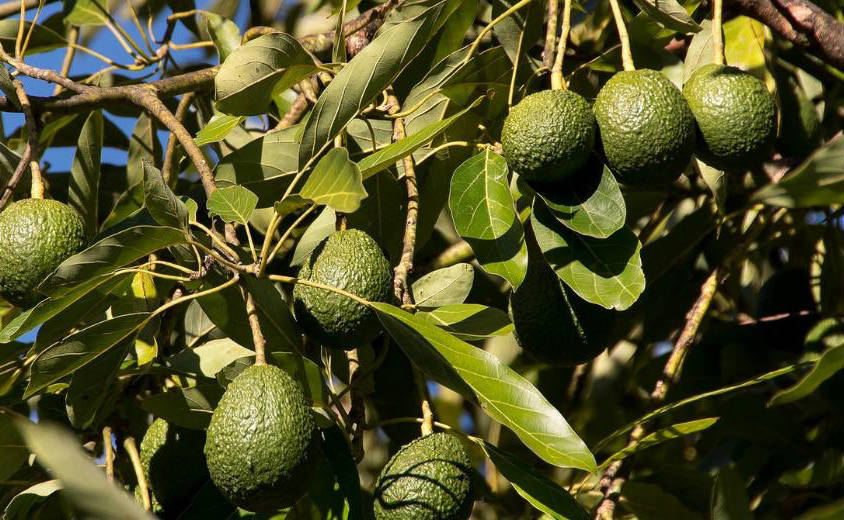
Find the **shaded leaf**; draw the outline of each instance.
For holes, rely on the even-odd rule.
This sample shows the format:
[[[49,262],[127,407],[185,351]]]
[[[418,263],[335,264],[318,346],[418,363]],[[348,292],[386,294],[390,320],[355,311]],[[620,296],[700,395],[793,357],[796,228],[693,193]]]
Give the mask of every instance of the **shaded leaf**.
[[[354,520],[363,518],[361,499],[361,485],[356,463],[352,456],[344,433],[336,426],[321,430],[323,438],[322,450],[332,469],[341,491],[348,505],[348,520]]]
[[[495,336],[505,335],[513,332],[514,328],[506,312],[496,308],[478,304],[461,304],[444,305],[428,312],[417,312],[416,316],[432,323],[448,331],[456,337],[465,341],[476,341]]]
[[[141,402],[141,407],[152,414],[178,426],[191,429],[206,429],[211,419],[212,414],[224,390],[215,382],[207,384],[202,384],[187,388],[176,387],[161,393],[150,396]]]
[[[17,494],[8,502],[3,515],[4,520],[26,520],[37,516],[37,506],[41,505],[51,496],[62,488],[60,481],[56,480],[50,480],[33,485]]]
[[[674,424],[668,427],[662,428],[647,435],[631,446],[628,446],[621,450],[613,454],[600,464],[599,469],[605,468],[614,461],[624,459],[631,455],[640,451],[661,443],[679,438],[686,435],[707,429],[718,421],[718,417],[714,417]]]
[[[344,148],[333,148],[321,158],[314,169],[310,173],[300,192],[301,197],[312,200],[318,204],[325,204],[338,212],[347,213],[354,213],[360,206],[361,202],[367,195],[362,182],[361,172],[357,164],[349,159],[348,151]]]
[[[506,52],[512,63],[518,63],[521,67],[529,57],[528,51],[533,42],[537,41],[541,35],[543,27],[543,17],[545,9],[542,2],[533,2],[517,11],[493,27],[493,33]],[[495,18],[518,2],[515,0],[494,0],[490,2],[492,6],[492,17]]]
[[[33,29],[31,22],[24,22],[24,29],[25,33],[32,30],[32,36],[26,51],[26,55],[31,55],[63,47],[67,45],[66,39],[57,32],[41,24],[36,25]],[[19,26],[19,21],[15,18],[0,20],[0,43],[7,49],[14,49]]]
[[[98,25],[103,25],[109,23],[109,4],[108,0],[73,0],[69,2],[64,2],[65,7],[64,20],[65,24],[73,26]]]
[[[14,425],[12,417],[4,413],[0,413],[0,481],[4,481],[12,477],[27,460],[29,456],[29,452]]]
[[[68,193],[68,202],[82,217],[85,224],[86,233],[89,238],[93,237],[98,231],[98,196],[100,180],[100,169],[101,153],[103,145],[103,118],[101,110],[95,110],[90,113],[86,119],[77,143],[77,147],[71,168],[71,175]]]
[[[683,33],[698,32],[702,29],[689,15],[683,6],[675,0],[634,0],[635,4],[646,13],[666,27]]]
[[[804,398],[812,393],[825,381],[833,376],[844,368],[844,342],[827,349],[817,361],[811,370],[796,383],[788,388],[779,391],[768,401],[768,406],[775,406],[792,402]]]
[[[326,238],[335,231],[336,223],[336,218],[335,213],[331,208],[325,207],[301,236],[295,248],[291,262],[291,266],[296,266],[301,265],[322,240]]]
[[[727,194],[727,180],[726,173],[722,170],[712,167],[695,157],[693,163],[698,172],[705,183],[712,193],[719,213],[723,214],[725,206]]]
[[[220,217],[224,222],[236,222],[242,225],[247,225],[250,218],[258,203],[258,197],[248,189],[241,186],[230,186],[232,187],[219,188],[210,195],[207,202],[208,215]]]
[[[307,400],[314,406],[330,406],[332,401],[324,382],[321,368],[315,363],[309,359],[301,355],[289,352],[273,351],[271,355],[276,364],[285,371],[299,383]]]
[[[474,268],[469,263],[459,263],[452,266],[440,269],[427,274],[414,282],[411,288],[414,303],[421,308],[431,308],[451,304],[460,304],[464,302],[471,290],[474,279]]]
[[[681,518],[688,520],[703,520],[703,516],[691,510],[675,496],[667,492],[657,485],[633,481],[628,481],[621,490],[621,503],[636,516],[637,520],[662,520],[668,518],[676,519]]]
[[[80,429],[87,429],[93,424],[99,410],[106,400],[111,397],[109,390],[123,361],[126,357],[129,346],[128,342],[123,342],[122,346],[110,350],[74,372],[65,397],[65,402],[68,418],[74,427]]]
[[[189,215],[186,206],[175,194],[166,183],[158,169],[150,163],[144,160],[143,164],[144,178],[144,204],[153,219],[160,225],[188,230]]]
[[[724,466],[719,471],[713,486],[710,510],[710,519],[715,520],[752,520],[754,517],[750,509],[750,503],[745,484],[737,472],[728,466]]]
[[[694,35],[689,44],[683,67],[683,83],[687,82],[696,69],[713,62],[713,44],[711,24],[711,20],[705,19],[700,24],[701,30]]]
[[[201,11],[202,16],[206,19],[206,29],[214,43],[220,57],[220,63],[224,62],[231,53],[241,46],[241,37],[240,32],[237,26],[234,22],[216,14],[208,11]]]

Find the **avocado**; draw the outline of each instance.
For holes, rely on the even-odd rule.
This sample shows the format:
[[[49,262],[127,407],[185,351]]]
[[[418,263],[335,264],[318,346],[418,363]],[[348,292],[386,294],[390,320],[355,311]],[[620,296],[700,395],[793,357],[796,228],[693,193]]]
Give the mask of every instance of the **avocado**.
[[[595,120],[589,104],[582,96],[567,90],[546,90],[529,95],[511,109],[504,123],[501,140],[504,156],[509,166],[527,180],[544,183],[565,179],[574,175],[587,160],[593,150],[596,130]]]
[[[268,365],[254,365],[244,370],[229,384],[211,418],[204,450],[211,479],[219,491],[233,504],[248,511],[259,512],[273,511],[293,505],[307,490],[318,452],[316,429],[310,408],[299,385],[284,370]]]
[[[676,180],[690,162],[695,142],[695,128],[693,115],[680,90],[663,74],[654,70],[643,69],[632,71],[621,71],[611,77],[598,93],[594,106],[594,111],[599,130],[599,142],[608,165],[621,182],[632,184],[665,184]]]
[[[84,248],[86,244],[84,225],[81,216],[69,206],[58,201],[43,199],[25,199],[11,204],[0,214],[0,296],[18,307],[30,307],[44,297],[34,290],[61,262]]]
[[[379,520],[464,520],[470,517],[473,505],[472,466],[466,450],[457,436],[447,433],[433,433],[414,440],[402,447],[388,462],[380,474],[373,494],[375,518]]]
[[[318,245],[304,263],[299,273],[299,278],[344,290],[369,301],[389,301],[392,289],[392,271],[389,262],[376,242],[365,232],[353,229],[335,232]],[[370,309],[344,296],[324,289],[297,284],[293,290],[295,316],[298,322],[308,335],[325,346],[343,349],[351,349],[368,343],[380,332],[378,319]]]
[[[683,92],[694,115],[699,129],[696,152],[700,159],[713,167],[730,171],[743,171],[757,166],[771,154],[776,138],[776,106],[773,98],[759,79],[735,67],[713,64],[708,64],[696,70],[684,85]]]
[[[159,504],[163,514],[169,517],[174,517],[188,506],[200,489],[210,479],[203,452],[206,432],[181,428],[169,424],[161,418],[157,418],[148,428],[140,444],[140,459],[154,502]]]

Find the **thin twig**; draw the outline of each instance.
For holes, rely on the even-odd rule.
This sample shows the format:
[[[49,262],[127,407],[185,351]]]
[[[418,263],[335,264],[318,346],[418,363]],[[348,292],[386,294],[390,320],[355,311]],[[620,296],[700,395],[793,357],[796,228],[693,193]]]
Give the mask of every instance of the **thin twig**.
[[[31,156],[29,159],[29,166],[31,174],[31,197],[37,199],[43,199],[45,192],[45,186],[43,177],[40,170],[39,161],[39,133],[37,121],[33,113],[29,99],[21,82],[14,79],[13,84],[25,117],[25,122],[27,129],[27,145],[31,151]]]
[[[144,510],[151,511],[151,502],[149,490],[146,478],[135,441],[134,437],[126,437],[123,442],[123,447],[130,459],[137,481],[138,486],[142,499]]]
[[[722,0],[712,0],[712,28],[713,50],[713,61],[715,64],[722,65],[725,63],[725,51],[723,38],[722,19]]]
[[[354,348],[346,353],[348,365],[351,406],[348,415],[348,421],[347,425],[350,430],[351,436],[351,444],[352,454],[356,462],[362,460],[365,454],[363,444],[363,433],[366,425],[365,408],[365,404],[362,393],[358,388],[358,380],[364,371],[361,366],[358,349]]]
[[[304,94],[299,94],[283,117],[279,121],[275,128],[277,130],[288,128],[298,123],[301,118],[304,114],[308,107],[308,100]]]
[[[102,431],[102,437],[106,472],[106,476],[109,481],[114,481],[114,452],[112,444],[112,430],[110,426],[105,426]]]
[[[25,146],[18,164],[15,171],[9,180],[0,199],[0,210],[1,212],[11,198],[20,181],[23,177],[29,165],[33,150],[28,142]]]
[[[631,50],[629,38],[622,12],[618,0],[609,0],[617,30],[621,46],[621,53],[623,68],[626,71],[633,71],[635,68]]]
[[[68,30],[66,38],[69,44],[66,50],[65,54],[59,74],[68,78],[76,50],[75,46],[78,40],[79,30],[76,26],[71,26]],[[53,92],[53,96],[58,96],[64,89],[62,85],[56,84]]]
[[[266,342],[262,332],[257,309],[252,295],[244,285],[241,285],[241,290],[245,303],[245,308],[252,336],[255,353],[255,365],[262,365],[266,364],[265,348]]]
[[[559,90],[567,88],[566,82],[563,76],[562,70],[571,26],[571,12],[572,4],[571,0],[564,0],[562,25],[561,30],[561,34],[551,75],[552,89]]]
[[[546,37],[543,53],[543,63],[546,68],[550,69],[554,63],[554,55],[556,43],[556,38],[558,18],[559,0],[548,0],[547,7],[547,14]]]
[[[168,138],[167,146],[164,157],[161,173],[163,178],[171,187],[175,185],[175,178],[179,175],[173,176],[172,174],[176,161],[176,151],[177,139],[172,131]],[[196,95],[190,92],[183,95],[178,104],[174,116],[181,124],[184,121],[190,105]]]

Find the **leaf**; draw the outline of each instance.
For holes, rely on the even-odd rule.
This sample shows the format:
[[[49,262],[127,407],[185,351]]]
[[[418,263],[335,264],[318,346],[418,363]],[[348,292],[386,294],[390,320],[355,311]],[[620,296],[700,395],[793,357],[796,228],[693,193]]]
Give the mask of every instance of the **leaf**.
[[[538,190],[537,194],[542,198],[551,214],[566,227],[580,234],[598,238],[607,238],[624,226],[626,215],[626,207],[619,184],[607,166],[601,166],[602,174],[594,176],[594,183],[586,183],[579,180],[570,184],[558,184],[558,189],[551,190]]]
[[[704,182],[712,193],[719,213],[723,214],[726,202],[728,182],[725,171],[709,166],[695,156],[693,163]]]
[[[33,485],[17,494],[8,502],[3,515],[4,520],[26,520],[37,516],[37,511],[36,507],[47,501],[53,494],[62,489],[61,483],[57,480],[50,480]]]
[[[16,421],[16,426],[40,464],[46,468],[53,477],[60,481],[63,488],[62,495],[88,518],[119,518],[129,520],[153,520],[153,516],[144,512],[132,498],[112,483],[106,480],[105,475],[79,447],[77,439],[65,430],[57,425],[46,423],[35,424],[23,419]]]
[[[773,92],[775,88],[775,81],[767,67],[766,60],[765,40],[766,28],[762,23],[746,16],[737,16],[723,23],[723,27],[726,62],[749,72],[765,83],[769,90]]]
[[[38,290],[54,297],[68,294],[76,284],[101,275],[135,261],[160,249],[185,242],[186,238],[183,230],[161,226],[137,226],[119,232],[103,239],[79,253],[62,262],[53,274],[40,285]]]
[[[221,338],[212,340],[192,349],[186,349],[171,357],[168,364],[171,368],[179,372],[210,378],[215,378],[218,372],[237,359],[256,355],[252,350],[245,348],[228,338]]]
[[[65,403],[69,421],[75,428],[86,429],[92,426],[99,410],[106,400],[111,397],[109,390],[128,352],[128,342],[124,342],[119,348],[112,349],[92,362],[75,371],[71,379],[65,398]]]
[[[86,119],[79,137],[76,150],[71,168],[71,176],[68,191],[68,204],[81,215],[85,224],[86,233],[89,238],[93,237],[98,232],[98,199],[100,179],[100,163],[103,144],[103,117],[100,109],[91,112]]]
[[[0,89],[6,96],[6,97],[16,108],[21,109],[20,101],[13,83],[13,80],[7,67],[4,65],[0,67]]]
[[[624,459],[633,454],[661,443],[682,437],[686,435],[704,430],[708,428],[717,422],[719,418],[714,417],[674,424],[668,427],[660,429],[647,435],[631,446],[628,446],[608,457],[598,468],[603,469],[607,467],[614,461]]]
[[[388,304],[372,303],[373,308],[390,336],[398,343],[410,360],[435,381],[471,399],[477,399],[485,413],[513,431],[525,445],[545,461],[556,466],[577,468],[592,472],[596,467],[595,458],[560,413],[530,383],[491,354],[462,341],[426,321]]]
[[[544,205],[535,201],[531,222],[538,243],[545,257],[560,278],[583,299],[610,309],[625,310],[638,299],[645,287],[645,278],[640,255],[641,245],[633,232],[625,227],[606,239],[599,239],[578,235],[559,224]]]
[[[719,471],[714,484],[712,492],[710,511],[710,519],[715,520],[752,520],[754,517],[750,509],[750,503],[746,489],[746,484],[742,480],[737,472],[728,466],[723,466]]]
[[[71,26],[102,25],[109,23],[109,4],[108,0],[72,0],[64,3],[65,5],[64,24]]]
[[[0,481],[6,481],[16,473],[29,457],[29,452],[16,429],[11,416],[4,413],[0,412]]]
[[[150,314],[148,313],[134,313],[119,316],[96,323],[70,335],[45,349],[33,362],[31,378],[24,394],[24,398],[30,397],[41,390],[97,359],[134,332]]]
[[[334,148],[322,157],[308,177],[300,192],[301,197],[312,200],[318,204],[325,204],[338,212],[347,213],[353,213],[360,207],[360,203],[367,195],[362,182],[361,172],[357,164],[349,159],[348,151],[344,148]]]
[[[517,492],[539,511],[559,520],[587,520],[591,518],[585,509],[564,489],[528,465],[523,461],[485,441],[478,443],[503,477],[508,480]]]
[[[305,126],[298,155],[299,167],[303,166],[324,147],[367,105],[375,99],[422,50],[432,35],[445,2],[439,2],[415,17],[383,30],[336,75],[318,99]]]
[[[32,35],[29,45],[26,50],[26,55],[32,55],[67,46],[65,38],[53,30],[39,23],[33,27],[31,22],[26,21],[23,25],[25,34],[32,29]],[[19,19],[5,19],[0,21],[0,43],[7,49],[14,49],[19,26]]]
[[[272,342],[272,351],[296,352],[301,349],[302,342],[301,335],[290,311],[288,304],[273,283],[266,279],[260,279],[253,277],[246,277],[246,283],[248,290],[252,295],[259,314],[259,318],[268,340]]]
[[[154,221],[160,225],[187,230],[189,219],[187,207],[173,192],[163,178],[161,172],[150,163],[144,160],[143,164],[144,174],[144,204]]]
[[[239,126],[241,122],[245,120],[246,116],[237,116],[218,113],[211,117],[210,121],[196,134],[195,142],[198,146],[202,146],[221,141],[228,135],[230,131]]]
[[[363,518],[361,499],[361,485],[359,475],[355,461],[350,452],[349,445],[343,432],[336,426],[320,430],[323,437],[322,451],[332,469],[338,485],[348,505],[349,510],[348,515],[348,520],[357,520]]]
[[[248,189],[241,186],[230,186],[232,187],[219,188],[210,195],[207,202],[207,208],[210,216],[219,216],[224,222],[237,222],[244,226],[248,224],[249,219],[256,207],[258,202],[258,197]]]
[[[213,411],[222,395],[223,389],[215,382],[207,384],[201,384],[187,388],[176,387],[161,393],[150,396],[141,402],[141,408],[158,417],[162,418],[168,422],[185,428],[201,430],[206,428],[210,422]]]
[[[542,35],[544,9],[541,2],[532,2],[531,4],[518,10],[493,27],[493,33],[506,52],[512,63],[524,64],[528,56],[527,52],[532,44]],[[495,18],[517,3],[515,0],[492,0],[492,17]]]
[[[309,359],[296,353],[277,351],[272,351],[271,355],[276,364],[284,370],[300,384],[306,399],[310,402],[312,406],[330,406],[332,402],[331,397],[324,383],[321,368],[315,363]]]
[[[273,33],[261,36],[244,44],[232,52],[224,61],[215,77],[215,96],[217,108],[222,112],[234,115],[257,115],[265,112],[275,93],[284,91],[318,70],[313,58],[294,37],[283,33]]]
[[[817,206],[826,206],[844,203],[844,166],[840,160],[844,153],[844,136],[838,135],[811,154],[805,161],[796,167],[778,183],[764,186],[752,194],[751,201],[777,207],[794,208]]]
[[[663,520],[668,518],[675,519],[681,518],[687,520],[703,520],[703,516],[691,510],[675,496],[668,493],[657,485],[635,481],[628,481],[621,490],[621,502],[627,510],[633,513],[638,520]]]
[[[301,209],[313,203],[297,194],[292,194],[272,206],[281,219],[292,214]]]
[[[683,6],[679,4],[676,0],[652,0],[634,0],[635,4],[646,13],[669,29],[673,29],[679,32],[685,33],[694,32],[700,32],[702,28],[689,15]]]
[[[391,166],[401,159],[409,155],[426,143],[440,135],[450,126],[468,112],[479,105],[484,98],[482,97],[477,99],[467,107],[446,119],[433,123],[407,137],[385,147],[359,161],[358,166],[364,179],[369,177]]]
[[[844,342],[843,342],[826,350],[817,361],[811,370],[796,383],[788,388],[779,391],[775,393],[768,403],[768,406],[775,406],[792,402],[803,398],[811,394],[824,382],[836,374],[844,368]]]
[[[711,20],[705,19],[700,23],[701,30],[694,35],[689,44],[683,68],[683,83],[685,84],[694,72],[694,71],[703,66],[713,62],[713,44],[711,24]]]
[[[428,312],[417,312],[415,315],[440,327],[452,334],[456,337],[465,341],[476,341],[495,336],[510,334],[514,328],[506,312],[496,308],[478,304],[460,304],[444,305]]]
[[[421,308],[432,308],[450,304],[460,304],[464,302],[471,290],[474,278],[474,269],[469,263],[459,263],[452,266],[440,269],[427,274],[414,282],[411,288],[414,303]]]
[[[527,253],[521,222],[517,216],[507,180],[507,165],[504,159],[487,148],[482,152],[470,158],[459,166],[452,177],[449,204],[456,230],[470,245],[476,257],[485,271],[505,278],[514,288],[520,285],[526,273]]]
[[[237,26],[234,22],[216,14],[208,11],[201,11],[202,16],[206,19],[206,29],[217,50],[220,57],[220,63],[224,62],[231,53],[241,46],[241,37],[240,32]]]
[[[335,212],[330,208],[326,207],[322,211],[304,232],[296,246],[291,263],[292,266],[297,266],[302,264],[316,247],[326,238],[335,231],[336,221]]]

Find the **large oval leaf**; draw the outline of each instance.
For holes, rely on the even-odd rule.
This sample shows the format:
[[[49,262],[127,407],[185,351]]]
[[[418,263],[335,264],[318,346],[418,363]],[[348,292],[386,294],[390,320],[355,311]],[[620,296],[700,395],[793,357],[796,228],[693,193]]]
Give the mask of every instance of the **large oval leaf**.
[[[85,225],[86,233],[89,238],[93,237],[98,231],[98,196],[100,180],[100,166],[104,126],[102,112],[97,110],[90,113],[86,119],[77,142],[77,147],[71,168],[71,174],[68,192],[68,202],[83,218]]]
[[[427,274],[414,282],[411,289],[416,306],[422,308],[431,308],[446,305],[463,303],[468,296],[474,282],[474,269],[470,263],[459,263],[452,266],[440,269]]]
[[[338,212],[347,213],[353,213],[359,208],[362,200],[367,197],[358,165],[350,160],[348,152],[345,148],[334,148],[321,158],[314,169],[308,176],[307,180],[301,189],[300,195],[319,204],[325,204]]]

